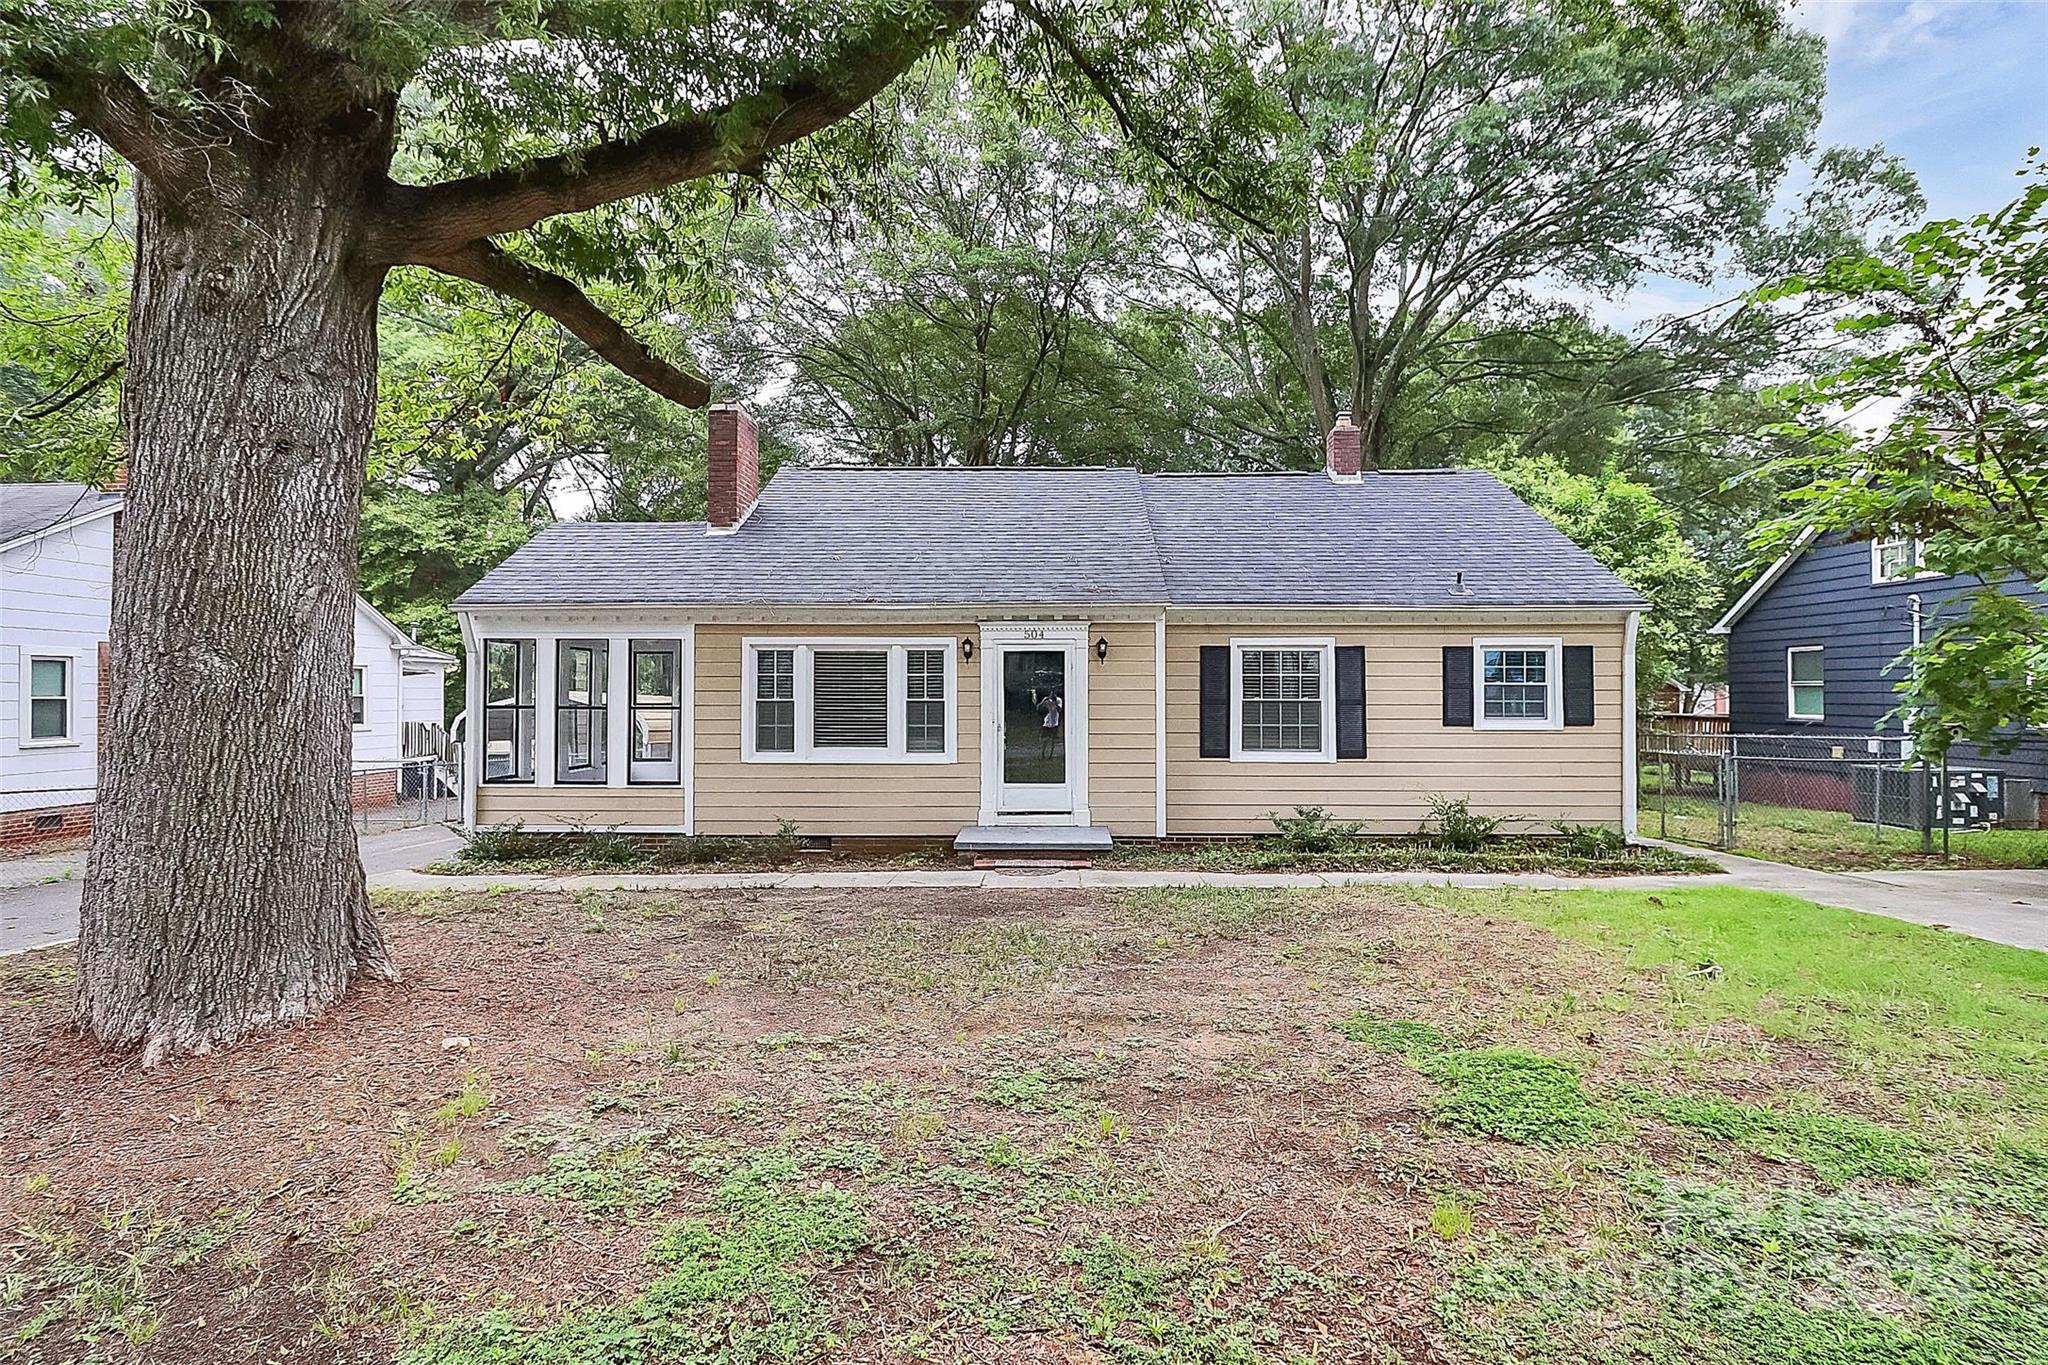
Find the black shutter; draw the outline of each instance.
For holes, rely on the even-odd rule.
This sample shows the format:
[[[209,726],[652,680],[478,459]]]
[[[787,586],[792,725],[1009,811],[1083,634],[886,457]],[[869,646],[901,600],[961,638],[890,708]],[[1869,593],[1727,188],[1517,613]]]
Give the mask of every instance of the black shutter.
[[[1563,650],[1563,724],[1570,727],[1592,726],[1595,722],[1593,671],[1593,650],[1591,646],[1566,646]]]
[[[1447,646],[1442,649],[1443,669],[1443,725],[1471,727],[1473,723],[1473,649],[1469,646]]]
[[[1204,646],[1200,647],[1200,756],[1204,758],[1228,758],[1230,754],[1229,720],[1230,716],[1230,673],[1231,651],[1228,645]]]
[[[1336,719],[1336,755],[1340,760],[1367,757],[1364,652],[1363,646],[1339,646],[1335,652]]]

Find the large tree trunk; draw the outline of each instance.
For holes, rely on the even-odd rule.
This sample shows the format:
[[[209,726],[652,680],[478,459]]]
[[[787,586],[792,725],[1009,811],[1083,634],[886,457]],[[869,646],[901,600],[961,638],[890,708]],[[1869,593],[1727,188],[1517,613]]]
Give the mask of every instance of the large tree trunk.
[[[130,492],[117,550],[111,632],[113,676],[98,807],[82,911],[77,1020],[106,1043],[143,1048],[145,1060],[222,1045],[257,1027],[312,1014],[339,998],[354,974],[395,975],[368,904],[351,821],[349,693],[358,507],[375,400],[376,304],[383,271],[359,259],[360,199],[384,152],[376,128],[270,129],[219,154],[220,171],[204,193],[175,203],[138,179],[138,249],[122,407]]]

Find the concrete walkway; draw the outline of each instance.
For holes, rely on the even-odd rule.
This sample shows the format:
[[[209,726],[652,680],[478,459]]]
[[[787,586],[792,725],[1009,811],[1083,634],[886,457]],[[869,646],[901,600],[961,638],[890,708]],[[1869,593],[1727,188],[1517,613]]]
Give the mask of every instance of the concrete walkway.
[[[744,889],[785,890],[868,888],[1056,889],[1173,887],[1318,888],[1360,885],[1626,889],[1649,890],[1730,884],[1788,894],[1816,902],[1948,929],[2000,943],[2048,951],[2048,871],[1823,872],[1672,844],[1664,845],[1718,861],[1726,870],[1721,875],[1582,878],[1537,874],[1456,874],[1404,872],[1297,874],[1093,869],[1030,871],[919,870],[722,873],[438,876],[411,870],[453,852],[459,842],[447,829],[432,827],[364,837],[360,846],[372,886],[418,890],[478,890],[497,887],[563,891],[593,889],[692,891]],[[0,863],[0,953],[70,941],[75,935],[83,852]]]
[[[1646,842],[1707,858],[1727,869],[1725,881],[1741,886],[1783,893],[1824,904],[1952,930],[1994,942],[2048,951],[2048,870],[1939,870],[1836,872],[1815,870],[1647,838]]]
[[[67,943],[77,936],[79,900],[84,877],[85,849],[79,849],[0,861],[0,954]],[[358,848],[373,885],[379,877],[452,855],[460,846],[460,837],[444,826],[425,826],[361,836]]]

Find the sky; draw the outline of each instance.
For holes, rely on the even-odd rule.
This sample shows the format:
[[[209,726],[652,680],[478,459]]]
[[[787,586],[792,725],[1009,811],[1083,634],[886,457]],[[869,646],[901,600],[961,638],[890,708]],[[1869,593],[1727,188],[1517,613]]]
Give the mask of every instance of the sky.
[[[1821,136],[1823,145],[1866,146],[1877,142],[1901,157],[1919,177],[1931,217],[1964,217],[2001,206],[2019,194],[2016,176],[2030,146],[2048,146],[2048,0],[1801,0],[1795,20],[1823,36],[1828,46],[1828,88]]]

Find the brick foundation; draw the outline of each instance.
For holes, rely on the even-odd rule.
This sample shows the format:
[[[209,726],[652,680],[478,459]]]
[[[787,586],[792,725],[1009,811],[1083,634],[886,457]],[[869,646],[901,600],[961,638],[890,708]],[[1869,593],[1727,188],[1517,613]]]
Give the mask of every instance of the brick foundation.
[[[92,832],[94,808],[92,804],[77,805],[0,813],[0,854],[18,854],[60,845],[83,842]]]
[[[394,770],[353,774],[351,780],[351,796],[352,810],[380,809],[396,805],[398,798],[397,783],[398,773]]]

